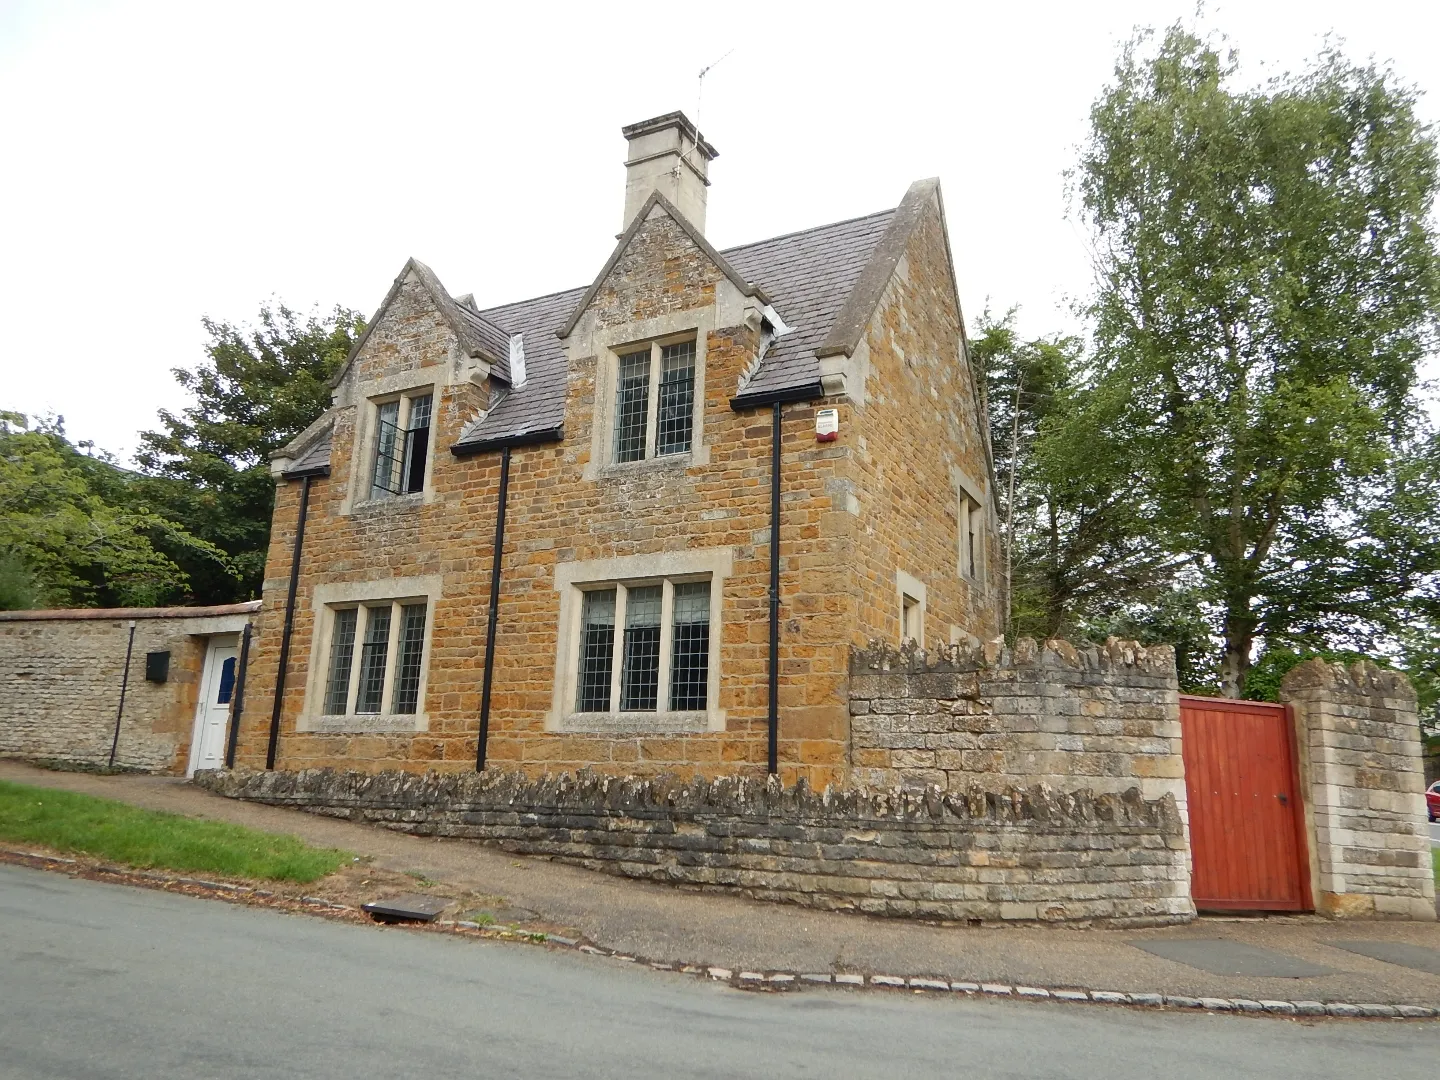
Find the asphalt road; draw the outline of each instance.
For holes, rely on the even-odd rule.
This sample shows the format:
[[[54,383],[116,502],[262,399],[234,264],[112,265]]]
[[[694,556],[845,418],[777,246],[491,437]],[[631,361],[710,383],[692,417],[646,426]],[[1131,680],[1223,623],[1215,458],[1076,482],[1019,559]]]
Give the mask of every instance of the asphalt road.
[[[1440,1048],[1440,1024],[1323,1022],[1319,1023],[823,990],[762,996],[572,953],[339,923],[0,866],[0,1078],[335,1077],[849,1077],[963,1074],[980,1078],[1206,1078],[1430,1077]]]
[[[1440,823],[1430,823],[1428,826],[1432,846],[1440,846]]]

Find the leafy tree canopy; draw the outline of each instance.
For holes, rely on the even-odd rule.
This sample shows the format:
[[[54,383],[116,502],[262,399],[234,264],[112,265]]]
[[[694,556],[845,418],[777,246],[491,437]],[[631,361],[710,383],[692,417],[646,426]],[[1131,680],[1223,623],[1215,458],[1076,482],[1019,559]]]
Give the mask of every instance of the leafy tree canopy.
[[[1257,642],[1297,645],[1343,636],[1353,648],[1371,649],[1401,633],[1437,572],[1430,442],[1417,389],[1417,364],[1440,339],[1440,256],[1431,219],[1438,173],[1434,137],[1415,115],[1415,93],[1381,70],[1349,64],[1336,52],[1326,52],[1306,71],[1253,90],[1237,88],[1235,59],[1177,27],[1157,44],[1144,34],[1124,49],[1111,84],[1092,109],[1091,134],[1072,177],[1081,213],[1094,237],[1099,285],[1090,311],[1095,332],[1096,388],[1112,409],[1106,422],[1149,501],[1166,548],[1189,561],[1199,598],[1217,612],[1222,690],[1241,696]]]
[[[217,603],[258,597],[261,589],[274,499],[274,481],[269,471],[269,456],[314,422],[331,403],[328,383],[348,355],[364,324],[358,312],[338,306],[326,316],[314,311],[304,317],[279,303],[263,306],[253,327],[205,318],[204,325],[210,337],[206,360],[194,369],[174,369],[176,380],[194,397],[194,403],[178,413],[160,412],[161,430],[143,432],[137,458],[154,495],[185,528],[226,553],[239,577],[215,573],[209,565],[186,562],[199,601]]]
[[[988,312],[979,321],[971,350],[985,373],[1001,507],[1001,531],[1008,555],[1007,605],[1009,633],[1041,637],[1089,635],[1123,618],[1137,604],[1162,602],[1185,558],[1168,552],[1160,542],[1155,503],[1137,489],[1125,442],[1114,433],[1121,402],[1109,384],[1098,380],[1079,337],[1054,335],[1026,341],[1016,335],[1014,309],[998,320]]]
[[[60,418],[35,423],[16,412],[0,412],[0,607],[9,609],[42,606],[148,606],[189,601],[188,576],[171,553],[182,553],[188,563],[210,567],[218,578],[230,573],[225,553],[192,534],[149,504],[135,474],[122,470],[109,456],[91,457],[67,441]]]

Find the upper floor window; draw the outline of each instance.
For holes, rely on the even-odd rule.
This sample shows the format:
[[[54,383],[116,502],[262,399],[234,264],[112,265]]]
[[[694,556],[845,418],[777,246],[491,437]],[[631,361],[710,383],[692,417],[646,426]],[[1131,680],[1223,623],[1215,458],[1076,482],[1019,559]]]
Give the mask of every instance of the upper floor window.
[[[433,400],[431,392],[406,395],[376,404],[375,449],[370,498],[378,498],[424,491],[428,458]]]
[[[696,359],[696,342],[692,339],[668,344],[654,343],[620,354],[617,367],[614,434],[614,461],[633,462],[666,455],[688,453],[691,449],[694,425]]]
[[[323,715],[337,716],[386,713],[399,715],[416,714],[419,704],[428,604],[423,600],[409,601],[387,601],[329,609],[329,658],[323,704]]]

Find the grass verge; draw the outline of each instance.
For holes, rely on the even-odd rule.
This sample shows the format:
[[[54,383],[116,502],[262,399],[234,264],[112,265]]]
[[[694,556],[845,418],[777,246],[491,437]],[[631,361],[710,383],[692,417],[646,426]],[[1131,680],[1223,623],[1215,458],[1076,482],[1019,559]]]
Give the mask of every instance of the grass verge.
[[[312,847],[293,836],[264,832],[228,823],[193,819],[174,814],[140,809],[121,802],[75,793],[0,781],[0,839],[42,845],[61,851],[86,854],[140,868],[209,873],[228,877],[309,883],[327,875],[352,858],[350,852]]]
[[[1440,848],[1432,847],[1432,866],[1435,878],[1437,884],[1437,888],[1440,888]]]

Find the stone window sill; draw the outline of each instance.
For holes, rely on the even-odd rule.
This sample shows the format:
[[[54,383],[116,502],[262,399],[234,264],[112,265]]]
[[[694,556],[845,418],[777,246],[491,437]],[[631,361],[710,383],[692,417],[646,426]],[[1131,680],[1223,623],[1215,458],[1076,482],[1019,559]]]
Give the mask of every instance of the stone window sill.
[[[384,733],[404,733],[423,732],[428,730],[428,715],[423,713],[409,714],[378,714],[367,714],[301,716],[297,723],[297,732],[308,732],[345,734]]]
[[[706,732],[711,729],[709,712],[701,710],[680,712],[660,711],[601,713],[571,713],[565,716],[558,730],[567,732],[615,734],[638,733],[642,734]]]
[[[387,512],[402,512],[410,508],[421,506],[427,501],[426,492],[421,491],[400,495],[356,501],[351,508],[352,514],[381,514]]]
[[[629,462],[611,462],[600,466],[596,473],[597,478],[611,478],[631,476],[645,473],[682,472],[698,464],[693,450],[689,452],[670,454]]]

